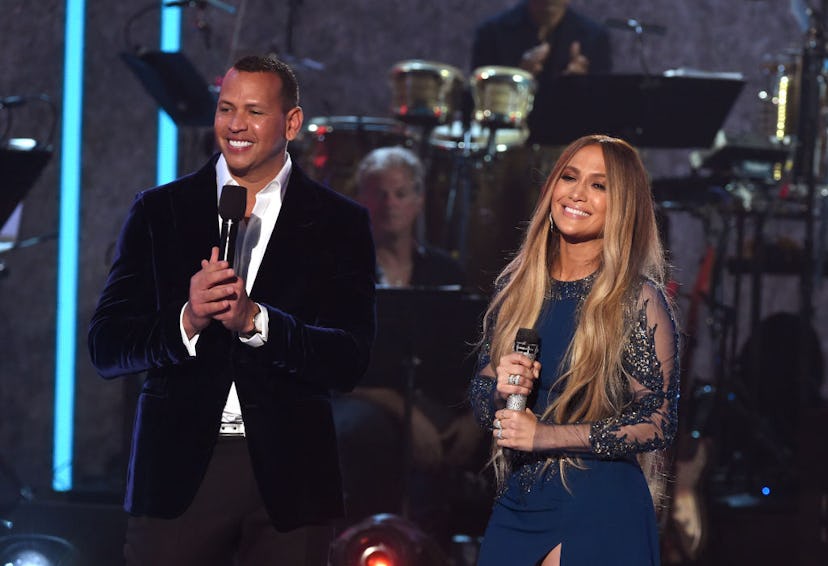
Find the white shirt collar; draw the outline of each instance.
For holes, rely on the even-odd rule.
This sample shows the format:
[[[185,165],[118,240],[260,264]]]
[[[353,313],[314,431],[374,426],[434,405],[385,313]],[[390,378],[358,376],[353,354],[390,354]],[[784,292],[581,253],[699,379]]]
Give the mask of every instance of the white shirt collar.
[[[288,180],[292,169],[292,163],[290,154],[286,152],[285,162],[282,168],[277,174],[257,195],[264,196],[275,191],[279,190],[279,201],[283,201]],[[215,167],[216,171],[217,189],[217,202],[220,197],[222,188],[226,185],[240,185],[233,178],[230,173],[224,156],[220,155]]]

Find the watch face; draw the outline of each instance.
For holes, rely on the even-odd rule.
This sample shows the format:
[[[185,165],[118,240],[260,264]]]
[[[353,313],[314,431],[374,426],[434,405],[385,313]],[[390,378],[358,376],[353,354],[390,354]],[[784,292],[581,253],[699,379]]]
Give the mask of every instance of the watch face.
[[[262,313],[261,307],[257,305],[258,309],[252,320],[253,324],[253,329],[248,333],[240,333],[240,336],[245,338],[247,340],[258,334],[264,334],[264,317]]]

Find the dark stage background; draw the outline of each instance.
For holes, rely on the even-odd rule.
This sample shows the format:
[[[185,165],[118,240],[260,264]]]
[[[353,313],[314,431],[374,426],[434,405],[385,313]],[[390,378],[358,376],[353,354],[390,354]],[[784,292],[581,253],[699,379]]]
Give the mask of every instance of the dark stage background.
[[[96,377],[86,354],[86,326],[107,273],[112,247],[135,192],[155,184],[156,104],[118,56],[125,49],[123,26],[142,4],[88,0],[86,14],[79,293],[78,297],[74,485],[71,501],[116,503],[120,497],[137,378],[108,383]],[[210,7],[202,13],[211,33],[197,30],[198,10],[185,9],[182,20],[182,50],[210,83],[242,52],[274,50],[321,63],[325,69],[298,68],[305,118],[346,115],[391,118],[388,70],[397,61],[419,58],[453,65],[468,73],[473,28],[477,22],[511,4],[501,0],[395,1],[368,0],[284,2],[231,0],[238,10],[234,16]],[[664,35],[646,35],[641,46],[632,32],[614,29],[610,32],[616,73],[642,73],[642,59],[653,73],[680,67],[706,71],[743,73],[747,83],[722,127],[732,137],[759,136],[764,119],[758,93],[773,83],[768,64],[803,46],[802,34],[785,0],[673,0],[669,2],[638,2],[631,0],[573,0],[573,6],[598,20],[635,18],[667,27]],[[50,493],[57,265],[57,242],[53,240],[3,253],[0,288],[0,459],[9,464],[45,510],[56,497]],[[826,479],[812,474],[802,481],[811,486],[773,504],[723,505],[708,499],[714,527],[709,541],[729,563],[773,563],[766,543],[801,549],[801,564],[821,548],[815,541],[827,526],[816,505]],[[46,94],[59,104],[62,97],[64,1],[0,0],[0,96]],[[758,321],[778,312],[799,313],[801,296],[796,272],[740,278],[726,270],[721,281],[719,303],[733,310],[730,353],[740,351]],[[720,215],[692,204],[699,188],[684,185],[678,205],[668,209],[675,278],[683,287],[678,303],[684,312],[709,236],[723,237],[703,222]],[[58,228],[60,146],[25,200],[20,239],[56,232]],[[691,379],[717,384],[716,336],[711,334],[719,310],[702,307]],[[690,148],[677,150],[645,149],[644,156],[655,178],[680,177],[690,174]],[[15,110],[9,136],[45,139],[51,121],[44,105],[31,103]],[[808,425],[788,429],[783,444],[806,443],[809,471],[821,463],[819,452],[827,423],[817,412]],[[763,238],[795,252],[803,239],[803,221],[774,215],[765,223]],[[204,160],[210,137],[205,129],[185,128],[180,133],[180,172],[191,171]],[[736,379],[751,400],[766,385],[774,391],[798,390],[797,374],[783,370],[774,376],[728,375],[721,379]],[[825,284],[817,283],[813,297],[818,360],[828,343]],[[746,412],[733,408],[729,429],[745,436],[763,425],[755,410],[763,406],[746,402]],[[158,44],[158,11],[134,22],[132,42],[153,48]],[[738,493],[754,486],[755,480],[734,481],[718,491]],[[736,252],[732,219],[726,215],[727,258]],[[777,349],[782,369],[794,353],[785,345]],[[289,5],[297,5],[291,42],[288,37]],[[776,444],[757,449],[761,463],[770,458]],[[746,240],[754,239],[754,220],[747,216]],[[744,544],[753,558],[733,557]],[[690,102],[699,109],[716,101],[700,99]],[[787,476],[774,470],[768,482]],[[466,354],[466,345],[458,344],[456,355]]]

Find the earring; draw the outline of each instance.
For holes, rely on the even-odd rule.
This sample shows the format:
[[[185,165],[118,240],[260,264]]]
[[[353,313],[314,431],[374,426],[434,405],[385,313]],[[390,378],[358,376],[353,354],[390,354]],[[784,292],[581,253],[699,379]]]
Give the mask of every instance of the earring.
[[[550,211],[548,216],[550,227],[550,232],[554,232],[555,225]]]

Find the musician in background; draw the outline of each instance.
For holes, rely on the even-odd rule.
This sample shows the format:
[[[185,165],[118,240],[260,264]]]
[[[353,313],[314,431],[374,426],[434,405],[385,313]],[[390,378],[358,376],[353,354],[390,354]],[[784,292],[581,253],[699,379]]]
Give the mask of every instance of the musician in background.
[[[377,284],[389,287],[407,287],[464,286],[465,275],[459,263],[443,250],[425,245],[418,241],[416,234],[418,220],[424,205],[424,169],[418,157],[412,151],[402,147],[396,146],[375,149],[365,156],[359,165],[356,174],[357,198],[369,211],[377,252]]]
[[[350,394],[335,398],[334,409],[342,461],[348,519],[352,522],[373,514],[384,512],[401,513],[404,499],[408,501],[407,515],[420,524],[428,525],[433,535],[454,527],[450,522],[449,476],[479,457],[475,473],[485,464],[486,436],[481,433],[463,399],[465,384],[458,380],[456,399],[449,401],[432,397],[426,384],[432,376],[422,376],[435,360],[425,359],[416,369],[418,377],[410,402],[410,423],[406,423],[406,404],[404,355],[395,355],[405,344],[389,344],[390,339],[377,342],[366,380]],[[362,159],[356,173],[357,199],[369,210],[377,253],[377,283],[380,288],[411,288],[413,293],[448,287],[458,291],[466,281],[460,264],[442,249],[424,245],[416,238],[417,225],[425,200],[424,169],[416,154],[405,148],[396,146],[374,149]],[[443,363],[460,365],[468,352],[460,341],[456,344],[445,344]],[[383,328],[383,320],[390,319],[381,300],[378,304],[378,330],[396,336],[395,329]],[[417,337],[399,337],[399,342],[418,342]],[[394,348],[394,352],[382,351],[386,346]],[[411,434],[407,442],[404,436],[408,429]],[[407,444],[411,452],[405,454]]]
[[[528,71],[534,75],[538,86],[534,103],[535,111],[531,113],[528,119],[530,134],[529,143],[536,143],[537,131],[542,131],[542,116],[537,109],[545,110],[552,79],[565,74],[609,73],[612,67],[609,34],[603,25],[569,8],[569,0],[522,0],[514,6],[482,22],[476,29],[473,45],[471,61],[472,70],[485,65],[518,67]]]

